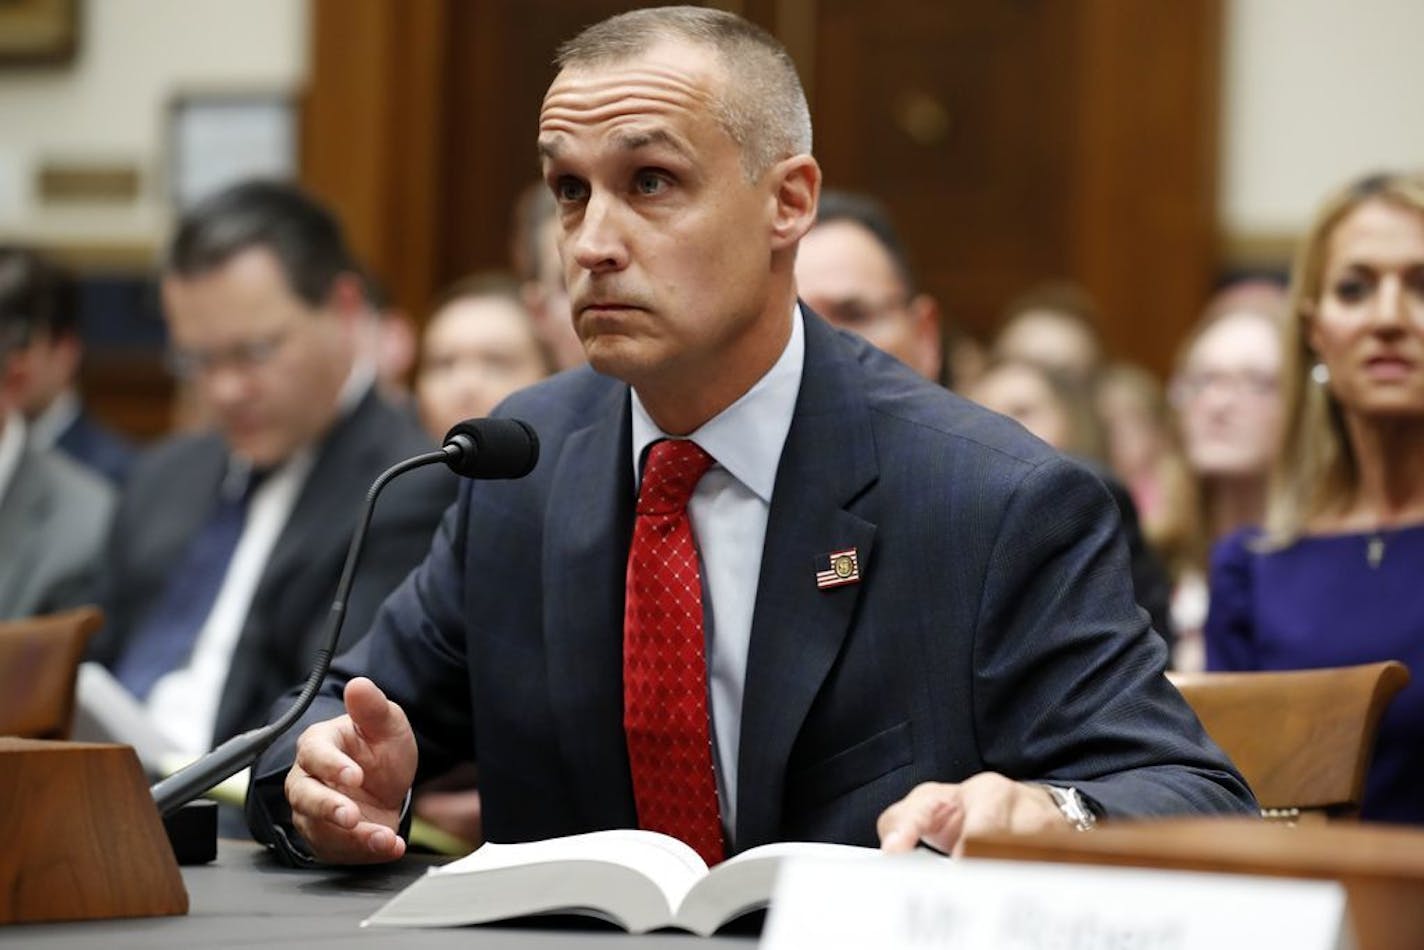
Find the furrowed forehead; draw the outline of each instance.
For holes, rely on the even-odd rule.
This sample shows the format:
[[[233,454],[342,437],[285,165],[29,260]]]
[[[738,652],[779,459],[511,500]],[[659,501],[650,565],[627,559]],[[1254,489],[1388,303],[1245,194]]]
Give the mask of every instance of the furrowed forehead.
[[[564,69],[555,80],[546,95],[540,114],[539,151],[542,158],[557,157],[564,146],[563,138],[596,128],[621,129],[622,145],[629,147],[651,144],[661,136],[654,130],[659,120],[699,114],[716,114],[718,78],[706,50],[683,48],[680,62],[666,50],[606,65]]]

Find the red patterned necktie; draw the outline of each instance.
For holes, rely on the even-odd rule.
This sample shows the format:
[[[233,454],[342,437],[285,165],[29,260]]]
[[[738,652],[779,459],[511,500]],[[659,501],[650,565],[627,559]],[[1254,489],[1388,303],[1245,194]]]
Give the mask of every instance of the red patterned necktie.
[[[689,440],[662,440],[651,446],[641,484],[627,572],[624,641],[624,721],[639,827],[672,835],[692,846],[710,866],[723,860],[724,850],[712,756],[707,695],[707,671],[699,565],[686,506],[696,484],[714,460]]]

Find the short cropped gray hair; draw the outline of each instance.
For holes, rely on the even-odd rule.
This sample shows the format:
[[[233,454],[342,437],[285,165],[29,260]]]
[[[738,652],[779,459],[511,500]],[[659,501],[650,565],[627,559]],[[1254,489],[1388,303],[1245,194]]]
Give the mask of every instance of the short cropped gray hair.
[[[779,160],[812,151],[812,129],[808,104],[794,63],[784,47],[764,29],[734,14],[710,8],[681,6],[632,10],[591,25],[559,48],[554,63],[562,69],[604,65],[632,58],[664,39],[683,40],[715,50],[724,67],[726,83],[718,98],[717,119],[742,150],[742,165],[748,177],[754,180]]]

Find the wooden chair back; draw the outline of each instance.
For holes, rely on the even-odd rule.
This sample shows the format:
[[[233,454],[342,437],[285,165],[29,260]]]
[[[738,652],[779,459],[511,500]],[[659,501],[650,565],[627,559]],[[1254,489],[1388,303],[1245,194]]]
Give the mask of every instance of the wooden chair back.
[[[35,739],[66,739],[72,726],[77,673],[89,639],[102,625],[102,612],[93,607],[82,608],[45,616],[0,622],[0,734]]]
[[[1379,722],[1388,703],[1410,680],[1409,670],[1400,662],[1389,661],[1358,666],[1277,672],[1245,672],[1171,673],[1167,674],[1197,714],[1209,735],[1229,756],[1246,779],[1267,817],[1293,819],[1299,818],[1354,817],[1359,810]]]

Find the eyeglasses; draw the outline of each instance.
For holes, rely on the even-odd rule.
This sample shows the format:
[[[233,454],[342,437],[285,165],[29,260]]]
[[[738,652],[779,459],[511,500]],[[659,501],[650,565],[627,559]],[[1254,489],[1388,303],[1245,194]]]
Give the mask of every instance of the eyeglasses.
[[[1172,402],[1178,406],[1197,400],[1209,390],[1218,390],[1234,398],[1263,400],[1274,397],[1278,391],[1278,376],[1273,373],[1249,370],[1231,372],[1206,370],[1185,373],[1174,381],[1171,388]]]
[[[908,303],[902,295],[895,295],[876,300],[850,297],[832,301],[828,300],[818,301],[814,306],[818,313],[834,325],[853,330],[862,330],[902,312]]]
[[[292,334],[290,326],[267,336],[217,349],[194,349],[170,348],[166,360],[170,372],[179,379],[190,380],[211,373],[224,366],[241,373],[250,373],[259,370],[271,362]]]

